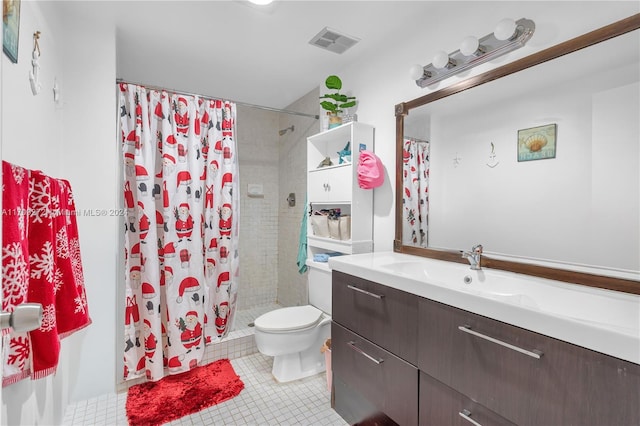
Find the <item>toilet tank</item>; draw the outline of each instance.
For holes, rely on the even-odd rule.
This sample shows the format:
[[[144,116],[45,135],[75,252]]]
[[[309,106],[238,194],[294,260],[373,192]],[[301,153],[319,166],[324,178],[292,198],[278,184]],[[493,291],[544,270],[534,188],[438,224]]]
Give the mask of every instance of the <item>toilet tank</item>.
[[[325,263],[318,267],[311,262],[308,263],[309,269],[308,279],[309,291],[309,304],[317,308],[330,315],[332,311],[331,300],[332,292],[331,271]]]

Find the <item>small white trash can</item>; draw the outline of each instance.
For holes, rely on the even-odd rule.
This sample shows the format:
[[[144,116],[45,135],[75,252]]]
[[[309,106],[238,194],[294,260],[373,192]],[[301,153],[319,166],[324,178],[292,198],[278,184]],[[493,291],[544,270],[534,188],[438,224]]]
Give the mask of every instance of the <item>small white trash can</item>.
[[[324,354],[325,358],[327,387],[328,391],[331,392],[332,382],[331,356],[331,340],[329,337],[325,342],[321,350]]]

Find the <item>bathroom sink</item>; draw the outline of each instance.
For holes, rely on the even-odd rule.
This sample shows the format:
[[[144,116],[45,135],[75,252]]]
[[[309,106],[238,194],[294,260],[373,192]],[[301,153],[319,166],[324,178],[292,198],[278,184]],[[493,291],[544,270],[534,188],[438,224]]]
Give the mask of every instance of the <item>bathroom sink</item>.
[[[410,293],[550,336],[640,364],[640,296],[631,294],[561,282],[517,273],[492,269],[472,270],[469,265],[391,252],[376,252],[330,258],[329,265],[331,269],[357,276]]]
[[[426,283],[443,287],[506,303],[546,312],[555,315],[608,327],[623,329],[628,328],[624,323],[630,319],[635,319],[635,326],[640,325],[640,310],[637,303],[630,302],[625,298],[619,298],[615,292],[557,282],[515,273],[490,269],[472,270],[468,265],[425,258],[412,261],[398,261],[378,264],[381,270],[387,270],[398,276],[421,280]],[[603,297],[612,310],[602,310]]]
[[[527,286],[531,290],[531,286],[513,279],[513,275],[502,274],[498,271],[474,270],[463,264],[426,259],[417,261],[403,261],[379,264],[379,267],[396,275],[426,280],[431,284],[445,286],[452,289],[490,298],[508,303],[516,304],[538,308],[539,306],[533,295],[526,293]]]

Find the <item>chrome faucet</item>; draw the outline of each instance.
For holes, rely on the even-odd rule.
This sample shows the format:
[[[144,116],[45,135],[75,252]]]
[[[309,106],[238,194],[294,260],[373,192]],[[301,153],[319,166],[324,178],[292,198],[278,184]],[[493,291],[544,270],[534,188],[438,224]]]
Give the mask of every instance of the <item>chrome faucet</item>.
[[[462,252],[462,257],[467,259],[469,261],[472,270],[481,270],[481,257],[483,250],[483,245],[479,244],[472,247],[471,252],[465,251]]]

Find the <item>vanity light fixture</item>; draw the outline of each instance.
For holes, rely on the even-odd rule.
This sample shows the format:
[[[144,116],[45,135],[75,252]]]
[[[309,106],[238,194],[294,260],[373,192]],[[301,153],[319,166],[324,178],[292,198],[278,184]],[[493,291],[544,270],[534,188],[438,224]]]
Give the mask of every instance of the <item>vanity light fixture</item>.
[[[494,31],[494,35],[496,39],[501,41],[508,40],[512,39],[515,34],[516,28],[517,30],[517,25],[515,21],[509,18],[505,18],[498,23]]]
[[[465,56],[471,56],[473,55],[478,56],[482,54],[487,53],[485,47],[480,45],[477,37],[473,36],[469,36],[464,38],[461,44],[460,48],[460,52]]]
[[[457,65],[456,61],[452,59],[446,52],[442,50],[437,52],[433,59],[433,66],[437,69],[451,69]]]
[[[469,36],[462,40],[460,49],[449,54],[444,51],[437,52],[431,64],[424,66],[418,64],[411,67],[409,71],[411,79],[415,80],[417,85],[423,88],[488,61],[492,60],[524,46],[532,36],[535,30],[535,23],[531,20],[524,18],[517,21],[508,18],[500,21],[497,25],[494,32],[479,39],[473,36]]]

